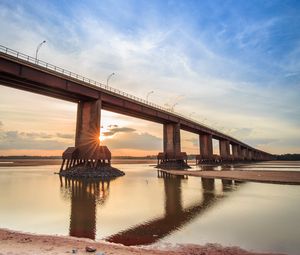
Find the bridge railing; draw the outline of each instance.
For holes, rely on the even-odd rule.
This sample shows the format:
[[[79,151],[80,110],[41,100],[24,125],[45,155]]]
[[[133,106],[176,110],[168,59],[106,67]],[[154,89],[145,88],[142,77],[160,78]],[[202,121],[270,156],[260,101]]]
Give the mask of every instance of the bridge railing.
[[[90,79],[78,74],[62,68],[46,62],[30,56],[20,52],[14,50],[1,45],[0,46],[0,52],[4,53],[17,58],[47,69],[54,71],[77,80],[82,81],[91,85],[99,87],[103,89],[114,93],[134,100],[142,103],[149,106],[165,111],[174,115],[191,121],[221,134],[223,134],[230,138],[236,140],[231,136],[209,126],[203,123],[179,113],[171,109],[166,108],[143,99],[114,88],[106,85],[100,82]]]

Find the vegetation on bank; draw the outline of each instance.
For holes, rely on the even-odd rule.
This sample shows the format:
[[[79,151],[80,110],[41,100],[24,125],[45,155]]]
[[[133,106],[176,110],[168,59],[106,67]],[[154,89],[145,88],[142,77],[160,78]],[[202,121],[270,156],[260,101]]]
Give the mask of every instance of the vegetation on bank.
[[[286,160],[293,161],[300,160],[300,154],[284,154],[280,155],[277,155],[276,158],[278,160]]]

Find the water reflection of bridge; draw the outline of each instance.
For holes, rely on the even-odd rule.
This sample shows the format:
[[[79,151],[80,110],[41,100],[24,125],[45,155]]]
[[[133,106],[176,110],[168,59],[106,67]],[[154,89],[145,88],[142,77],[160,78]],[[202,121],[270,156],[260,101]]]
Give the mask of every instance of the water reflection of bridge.
[[[200,200],[189,206],[183,209],[181,189],[182,178],[164,178],[165,202],[165,214],[161,217],[142,223],[131,228],[120,232],[106,238],[107,241],[129,245],[145,245],[154,243],[180,228],[205,212],[209,208],[215,204],[224,197],[222,192],[216,192],[214,179],[202,179],[202,194],[199,194]],[[76,181],[66,180],[64,186],[69,192],[71,200],[70,236],[83,237],[95,239],[96,227],[96,210],[97,204],[103,204],[108,196],[110,187],[109,182],[98,182]],[[228,192],[235,188],[231,181],[224,181],[222,186],[224,191]],[[200,187],[198,192],[201,192]]]
[[[61,177],[61,183],[71,200],[71,206],[70,225],[69,232],[70,236],[90,238],[91,239],[95,239],[96,233],[96,208],[97,204],[103,205],[109,194],[109,190],[110,182],[108,181],[77,180],[65,178],[63,180]]]

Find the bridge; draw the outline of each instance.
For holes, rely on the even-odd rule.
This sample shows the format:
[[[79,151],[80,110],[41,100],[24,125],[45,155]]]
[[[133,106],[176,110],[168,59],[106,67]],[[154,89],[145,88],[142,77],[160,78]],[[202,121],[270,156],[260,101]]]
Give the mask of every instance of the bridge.
[[[199,135],[200,156],[198,154],[198,162],[209,162],[217,159],[213,153],[213,139],[219,140],[219,154],[217,160],[226,161],[267,160],[273,159],[273,155],[258,149],[254,148],[235,138],[208,126],[173,111],[113,88],[106,85],[45,62],[0,45],[0,84],[6,86],[56,98],[76,103],[78,105],[77,112],[77,118],[75,142],[75,147],[68,151],[71,156],[76,154],[76,160],[71,163],[72,166],[76,164],[89,161],[100,162],[107,159],[100,147],[99,137],[100,131],[101,109],[158,123],[163,124],[163,152],[159,154],[160,162],[182,160],[186,158],[185,153],[181,151],[180,130],[188,131]]]

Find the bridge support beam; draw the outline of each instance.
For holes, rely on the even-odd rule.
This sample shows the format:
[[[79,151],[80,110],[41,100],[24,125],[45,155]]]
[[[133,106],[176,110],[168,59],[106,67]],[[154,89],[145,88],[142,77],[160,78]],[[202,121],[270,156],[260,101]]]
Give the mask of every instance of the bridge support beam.
[[[158,167],[161,168],[167,168],[165,169],[174,168],[188,168],[187,161],[187,155],[185,152],[181,152],[180,131],[180,124],[178,123],[165,123],[163,127],[163,147],[164,151],[159,153],[157,158],[158,160]]]
[[[79,149],[79,153],[81,158],[93,159],[97,157],[98,149],[100,145],[100,139],[99,141],[100,131],[101,107],[101,100],[81,102],[78,103],[77,114],[76,136],[75,139],[75,147]]]
[[[163,141],[164,153],[165,153],[171,158],[176,158],[177,155],[180,155],[181,151],[180,132],[180,124],[178,123],[167,123],[169,124],[164,124],[163,129]]]
[[[250,148],[249,150],[248,148],[247,153],[248,151],[247,156],[247,158],[250,162],[252,160],[253,152]]]
[[[230,159],[230,142],[227,140],[220,140],[219,143],[220,152],[221,160],[226,161]]]
[[[200,135],[199,136],[200,154],[200,158],[202,163],[204,163],[212,161],[213,157],[213,148],[212,135],[210,134],[202,134]]]
[[[242,158],[243,160],[247,160],[248,150],[247,148],[242,148],[241,150],[242,154]]]
[[[78,103],[77,114],[76,134],[75,139],[75,147],[68,147],[63,154],[63,161],[60,172],[61,175],[72,177],[97,177],[110,176],[115,177],[123,175],[121,171],[106,167],[110,165],[111,159],[111,154],[109,150],[106,146],[100,146],[100,142],[99,138],[100,134],[101,104],[101,99],[98,100],[82,101]],[[104,174],[104,165],[106,171]],[[72,170],[70,171],[64,171],[66,170]],[[66,164],[64,169],[65,162]]]
[[[237,144],[232,144],[232,150],[233,160],[236,161],[240,160],[241,156],[241,146]]]

